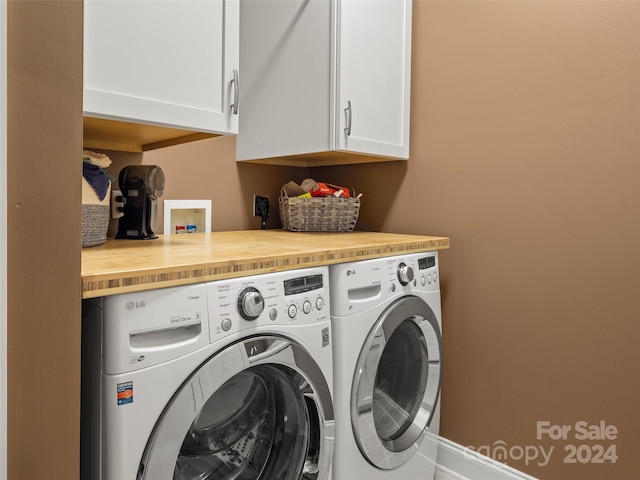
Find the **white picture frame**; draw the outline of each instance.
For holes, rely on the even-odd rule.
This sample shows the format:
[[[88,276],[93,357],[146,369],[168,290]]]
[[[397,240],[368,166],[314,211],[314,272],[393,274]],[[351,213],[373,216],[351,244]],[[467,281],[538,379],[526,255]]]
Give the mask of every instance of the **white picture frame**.
[[[184,227],[184,233],[187,233],[188,226],[195,226],[195,231],[189,231],[188,233],[210,233],[212,227],[211,210],[212,200],[164,200],[164,216],[163,231],[165,235],[177,233],[177,226]]]

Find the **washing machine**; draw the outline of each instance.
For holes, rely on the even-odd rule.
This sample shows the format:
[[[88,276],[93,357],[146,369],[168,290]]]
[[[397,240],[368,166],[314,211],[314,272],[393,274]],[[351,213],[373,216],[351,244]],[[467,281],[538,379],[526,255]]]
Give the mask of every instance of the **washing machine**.
[[[83,323],[81,480],[323,480],[330,477],[335,430],[332,396],[332,362],[328,267],[318,267],[156,290],[116,295],[83,303]]]
[[[334,366],[334,401],[336,428],[333,480],[364,478],[371,480],[433,480],[438,444],[439,414],[439,398],[442,373],[441,338],[441,310],[437,251],[376,259],[330,266],[331,319],[333,336]]]

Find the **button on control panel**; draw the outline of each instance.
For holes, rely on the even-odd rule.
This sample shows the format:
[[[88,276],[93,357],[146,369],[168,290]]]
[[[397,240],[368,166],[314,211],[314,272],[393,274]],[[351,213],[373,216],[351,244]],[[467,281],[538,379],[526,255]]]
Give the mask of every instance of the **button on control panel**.
[[[423,287],[428,285],[432,285],[437,283],[438,276],[437,272],[432,272],[434,273],[429,273],[421,275],[421,284]]]
[[[319,312],[324,308],[325,304],[324,298],[322,296],[318,296],[313,302],[309,299],[303,300],[300,309],[298,304],[290,304],[287,309],[288,316],[292,319],[297,317],[300,311],[304,314],[307,315],[311,314],[314,310],[314,304],[315,306],[315,311]]]
[[[232,323],[230,319],[226,318],[222,320],[221,325],[222,330],[225,331],[225,332],[230,330],[232,326]]]
[[[305,314],[309,314],[311,310],[311,303],[307,300],[305,300],[303,304],[303,311]]]

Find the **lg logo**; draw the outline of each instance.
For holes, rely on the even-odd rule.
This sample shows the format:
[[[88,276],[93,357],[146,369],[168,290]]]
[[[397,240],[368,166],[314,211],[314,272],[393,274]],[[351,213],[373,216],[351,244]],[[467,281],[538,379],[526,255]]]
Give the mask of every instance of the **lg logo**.
[[[144,301],[137,302],[131,301],[130,301],[126,303],[125,308],[129,311],[133,310],[137,308],[144,308],[146,305]]]
[[[130,364],[134,364],[144,362],[145,358],[147,358],[143,355],[139,355],[141,356],[130,356]]]
[[[348,277],[349,276],[357,274],[356,273],[355,269],[348,269],[346,273]]]

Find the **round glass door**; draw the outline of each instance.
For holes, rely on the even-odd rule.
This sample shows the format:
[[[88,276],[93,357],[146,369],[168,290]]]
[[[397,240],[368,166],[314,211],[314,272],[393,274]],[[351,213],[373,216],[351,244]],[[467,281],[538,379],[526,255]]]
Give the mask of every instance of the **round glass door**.
[[[319,480],[327,477],[326,461],[332,457],[333,435],[333,413],[329,388],[319,367],[304,349],[294,342],[275,336],[262,336],[241,341],[216,354],[197,369],[182,385],[167,405],[152,434],[140,464],[138,480]]]
[[[418,297],[408,296],[400,299],[388,307],[376,323],[363,347],[355,373],[351,401],[352,424],[356,440],[363,455],[375,466],[386,469],[396,468],[406,462],[416,451],[428,429],[438,400],[441,378],[441,336],[437,320],[431,308]]]
[[[309,416],[303,396],[288,374],[273,366],[258,366],[239,373],[224,384],[205,404],[194,420],[185,437],[178,456],[173,477],[174,480],[254,480],[262,478],[301,479],[309,440]]]

